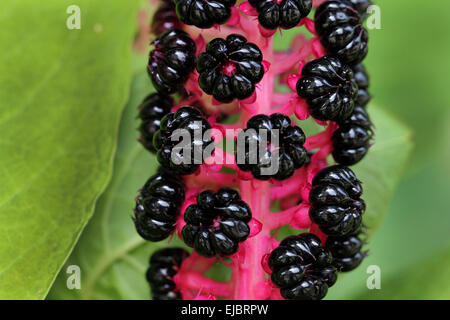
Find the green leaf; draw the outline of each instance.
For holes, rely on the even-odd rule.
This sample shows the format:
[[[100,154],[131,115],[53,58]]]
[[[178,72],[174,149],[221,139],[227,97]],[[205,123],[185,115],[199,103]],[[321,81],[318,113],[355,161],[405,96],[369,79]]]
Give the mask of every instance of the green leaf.
[[[365,158],[353,168],[357,176],[363,183],[363,197],[367,204],[367,209],[364,215],[364,222],[368,229],[368,234],[372,235],[379,227],[387,210],[395,190],[397,184],[406,166],[413,147],[413,139],[412,132],[403,124],[383,109],[371,104],[367,109],[375,126],[375,143]]]
[[[137,135],[136,107],[150,90],[148,77],[143,71],[133,81],[130,100],[124,114],[119,136],[119,145],[112,182],[100,200],[96,213],[84,233],[67,264],[80,265],[82,274],[82,283],[81,290],[69,290],[66,286],[67,274],[61,273],[51,293],[50,298],[57,299],[69,298],[74,299],[149,299],[149,291],[144,275],[151,252],[157,248],[165,246],[165,242],[154,244],[144,242],[137,234],[130,218],[137,190],[155,170],[157,165],[154,157],[149,155],[136,141]],[[380,108],[372,106],[370,111],[377,128],[377,143],[357,171],[364,183],[369,208],[366,223],[375,228],[381,220],[396,183],[400,176],[411,147],[411,138],[410,131]],[[171,245],[181,244],[175,237]]]
[[[356,296],[357,299],[373,299],[402,300],[446,300],[450,299],[450,274],[447,272],[450,268],[450,250],[433,258],[429,257],[425,262],[408,269],[399,271],[396,275],[385,280],[383,277],[383,270],[381,270],[381,288],[372,290],[367,289]]]
[[[118,124],[121,110],[127,99],[130,79],[130,49],[134,31],[137,5],[136,1],[80,0],[0,1],[0,41],[1,45],[0,102],[0,224],[2,228],[0,246],[0,299],[39,299],[45,297],[53,281],[92,214],[97,198],[105,188],[110,178]],[[67,7],[74,4],[81,8],[81,30],[69,30],[66,25]]]

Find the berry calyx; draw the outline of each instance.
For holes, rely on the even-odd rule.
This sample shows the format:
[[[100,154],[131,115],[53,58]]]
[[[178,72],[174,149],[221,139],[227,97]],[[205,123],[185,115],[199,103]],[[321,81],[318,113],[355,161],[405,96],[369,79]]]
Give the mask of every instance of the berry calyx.
[[[372,4],[370,0],[349,0],[354,8],[356,9],[362,18],[363,19],[365,19],[368,13],[368,9]]]
[[[297,82],[296,87],[297,94],[307,101],[311,114],[315,119],[324,120],[342,121],[349,117],[353,111],[355,101],[357,97],[358,89],[352,70],[335,57],[325,56],[324,57],[313,60],[305,65],[302,70],[301,77]]]
[[[366,57],[368,50],[367,41],[368,43],[368,32],[362,25],[362,20],[359,13],[349,1],[326,1],[317,8],[315,14],[315,28],[322,44],[330,55],[336,56],[344,63],[351,65],[355,65],[359,63]]]
[[[165,169],[170,170],[180,175],[185,175],[194,173],[206,157],[204,154],[207,147],[210,146],[209,151],[211,154],[214,150],[214,144],[210,133],[211,125],[199,110],[193,107],[185,106],[178,109],[176,112],[167,114],[161,121],[160,128],[155,134],[153,140],[154,147],[157,151],[157,158],[159,162]]]
[[[276,113],[269,116],[260,114],[255,116],[248,120],[246,129],[242,130],[239,134],[238,138],[236,158],[238,167],[243,171],[251,172],[254,178],[261,180],[267,180],[272,178],[276,180],[283,180],[287,179],[293,175],[295,170],[300,168],[304,165],[308,158],[306,149],[304,147],[305,139],[305,135],[302,129],[296,125],[292,125],[290,118],[283,114]],[[277,145],[273,143],[276,136],[278,138]],[[245,145],[245,151],[240,149]]]
[[[268,265],[272,271],[271,276],[272,283],[281,288],[280,293],[285,299],[296,300],[319,300],[325,297],[329,287],[333,286],[337,279],[336,268],[332,266],[330,252],[323,247],[319,238],[313,234],[309,233],[304,233],[297,236],[290,236],[281,241],[280,245],[271,252],[268,261]]]
[[[316,174],[312,182],[312,189],[309,196],[309,199],[312,205],[309,211],[310,219],[318,225],[323,233],[333,236],[345,236],[359,231],[362,223],[362,215],[365,210],[365,202],[360,197],[362,194],[362,188],[360,182],[356,177],[352,170],[345,166],[339,165],[335,165],[323,169]]]
[[[336,267],[338,271],[343,272],[347,272],[356,269],[361,263],[366,256],[366,253],[361,251],[363,244],[364,244],[358,236],[359,235],[350,235],[343,237],[328,237],[326,241],[325,245],[330,251],[332,255],[333,259],[332,264]]]
[[[308,16],[312,8],[312,0],[284,0],[280,1],[264,0],[249,0],[250,5],[256,9],[258,13],[258,20],[262,27],[271,30],[280,27],[284,29],[290,29],[298,25],[301,19]]]
[[[225,24],[231,16],[232,12],[231,7],[235,5],[236,0],[174,0],[176,4],[176,11],[181,21],[188,25],[194,25],[199,28],[210,28],[215,25]]]
[[[139,129],[141,136],[139,140],[144,147],[152,153],[156,152],[156,150],[153,146],[153,137],[155,133],[159,130],[161,119],[167,114],[168,114],[173,106],[173,101],[172,97],[167,95],[156,93],[152,93],[145,98],[141,104],[139,114],[138,116],[141,121]]]
[[[173,278],[177,273],[184,259],[189,258],[189,253],[182,248],[166,248],[155,251],[150,258],[150,266],[147,270],[146,274],[146,278],[151,288],[151,292],[153,300],[181,300],[182,298],[181,293],[177,289]]]
[[[246,38],[240,35],[232,34],[225,39],[217,38],[208,43],[205,51],[198,56],[197,63],[197,70],[200,74],[198,82],[202,90],[206,93],[213,96],[217,101],[224,103],[228,103],[236,99],[242,100],[250,97],[255,92],[255,84],[262,80],[264,73],[264,68],[262,62],[263,55],[260,49],[255,44],[248,42]]]
[[[136,199],[136,205],[133,219],[136,229],[140,236],[149,241],[160,241],[168,237],[174,231],[175,227],[176,221],[180,213],[180,208],[185,196],[184,187],[179,178],[161,169],[160,172],[150,178],[141,190],[139,195]]]
[[[357,163],[362,160],[367,153],[371,145],[371,140],[373,136],[372,123],[367,112],[364,108],[357,106],[351,116],[346,120],[339,123],[339,128],[334,132],[332,137],[333,145],[333,152],[332,154],[335,161],[340,164],[349,166]]]
[[[237,252],[239,248],[239,242],[245,241],[249,235],[250,229],[248,223],[252,217],[251,211],[249,207],[241,198],[239,194],[236,190],[227,188],[222,188],[215,193],[209,190],[201,192],[197,197],[197,204],[193,204],[188,207],[184,214],[184,219],[186,223],[181,232],[183,240],[188,246],[193,247],[198,254],[207,257],[211,257],[217,255],[224,256],[228,256]]]
[[[189,75],[195,69],[195,57],[196,47],[195,43],[187,33],[181,30],[176,29],[166,32],[161,35],[152,42],[155,48],[150,54],[148,66],[148,72],[155,88],[159,93],[166,94],[172,94],[178,91],[186,81]]]

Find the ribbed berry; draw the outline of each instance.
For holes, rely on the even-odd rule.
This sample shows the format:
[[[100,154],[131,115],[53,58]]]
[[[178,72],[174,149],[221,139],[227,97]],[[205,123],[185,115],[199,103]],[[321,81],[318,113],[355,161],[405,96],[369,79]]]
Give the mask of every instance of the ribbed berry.
[[[319,120],[327,120],[340,121],[349,117],[352,113],[357,96],[358,88],[354,78],[353,70],[334,57],[326,56],[311,61],[303,67],[301,76],[296,85],[296,90],[298,95],[306,100],[309,106],[310,112],[313,117]]]
[[[239,247],[239,242],[245,241],[250,233],[250,229],[248,223],[252,218],[252,214],[248,205],[242,201],[238,192],[232,189],[222,188],[215,193],[209,190],[201,192],[197,197],[197,204],[193,204],[188,207],[185,212],[184,217],[186,224],[182,230],[182,237],[184,242],[189,246],[194,248],[197,253],[203,256],[210,257],[217,255],[224,256],[228,256],[237,252]]]
[[[291,236],[284,239],[277,248],[272,251],[268,260],[268,264],[272,272],[271,277],[272,283],[281,288],[280,293],[285,299],[294,300],[319,300],[325,297],[329,287],[333,286],[337,279],[336,268],[331,265],[331,256],[328,250],[323,247],[319,238],[311,233],[304,233],[297,236]]]
[[[358,267],[366,256],[366,252],[362,252],[362,247],[365,243],[356,235],[349,235],[351,236],[339,237],[328,237],[326,241],[326,246],[330,251],[332,255],[333,259],[332,264],[336,267],[338,271],[345,272],[353,270]]]
[[[228,21],[232,14],[231,7],[235,5],[236,0],[174,0],[176,4],[176,10],[179,17],[183,23],[190,25],[194,25],[199,28],[210,28],[216,24],[223,24]]]
[[[180,178],[161,169],[157,174],[151,177],[140,191],[139,195],[136,199],[136,206],[134,212],[134,216],[133,220],[137,231],[143,238],[149,241],[160,241],[168,237],[174,231],[176,220],[180,213],[180,208],[185,198],[184,187]]]
[[[272,178],[276,180],[283,180],[287,179],[293,175],[295,170],[303,166],[308,158],[306,149],[304,148],[305,138],[305,134],[301,128],[291,124],[290,118],[280,113],[276,113],[269,116],[261,114],[252,117],[247,123],[247,128],[240,132],[237,141],[236,161],[239,168],[244,171],[250,171],[255,179],[267,180]],[[279,137],[279,145],[275,145],[274,139],[275,135]],[[260,143],[263,143],[263,149],[260,148]],[[275,169],[267,171],[269,167]]]
[[[343,236],[356,233],[360,230],[362,219],[362,215],[365,210],[365,203],[360,197],[362,194],[362,188],[360,182],[356,177],[352,170],[345,166],[339,165],[335,165],[326,168],[317,173],[312,182],[312,189],[310,192],[309,199],[312,205],[309,211],[310,219],[320,227],[321,231],[328,235],[335,236]]]
[[[173,100],[171,96],[157,93],[152,93],[146,97],[143,101],[140,106],[139,118],[141,122],[139,129],[141,136],[139,140],[144,147],[151,152],[157,152],[153,146],[153,137],[155,133],[159,130],[161,120],[165,115],[169,113],[173,105]]]
[[[148,71],[155,89],[162,94],[172,94],[178,91],[186,81],[189,75],[195,69],[195,59],[196,47],[195,43],[187,33],[181,30],[175,29],[164,33],[154,40],[152,43],[156,48],[150,52],[148,67]]]
[[[249,0],[249,3],[258,11],[258,20],[262,27],[273,30],[279,27],[285,29],[289,29],[297,26],[302,18],[307,17],[312,8],[312,0],[284,0],[280,1],[264,0]]]
[[[167,31],[175,29],[181,29],[181,22],[178,17],[175,10],[175,3],[171,0],[162,0],[161,4],[154,14],[152,20],[151,29],[152,33],[158,36],[162,34]]]
[[[170,113],[162,118],[160,128],[155,134],[153,140],[153,144],[157,152],[157,158],[159,162],[163,167],[180,175],[185,175],[194,173],[203,161],[205,156],[204,151],[213,141],[210,134],[211,125],[197,108],[186,106],[179,109],[174,113]],[[189,134],[190,141],[185,141],[186,135]],[[210,148],[211,154],[214,150],[214,147]],[[183,149],[187,149],[186,154]],[[175,139],[176,134],[179,138]]]
[[[348,166],[358,163],[367,153],[371,145],[371,140],[373,136],[372,123],[367,112],[364,108],[357,106],[354,110],[353,114],[346,120],[340,123],[339,122],[339,127],[333,134],[332,138],[334,150],[332,154],[335,161],[340,164]]]
[[[360,15],[350,2],[344,0],[339,1],[326,1],[316,9],[315,18],[315,27],[321,43],[330,55],[336,56],[344,63],[351,65],[355,65],[359,63],[366,57],[368,50],[367,41],[368,43],[368,32],[362,25],[362,20]]]
[[[365,19],[368,13],[367,11],[368,9],[372,4],[370,0],[350,0],[350,1],[352,5],[358,12],[362,18],[363,19]]]
[[[185,259],[190,255],[187,251],[181,248],[165,248],[154,252],[150,259],[150,266],[146,273],[147,280],[150,285],[153,300],[181,300],[182,298],[181,294],[177,289],[173,278],[177,273],[184,259]]]
[[[199,84],[202,90],[206,93],[213,96],[217,101],[224,103],[228,103],[237,98],[240,100],[248,98],[254,93],[256,83],[260,82],[264,74],[264,68],[262,64],[262,52],[255,44],[247,42],[246,38],[242,36],[233,34],[228,36],[226,40],[219,38],[213,40],[206,46],[206,52],[201,53],[197,60],[197,70],[200,74],[199,79]]]
[[[356,105],[363,107],[367,105],[371,98],[371,96],[368,91],[369,85],[369,76],[363,64],[358,64],[353,68],[354,72],[354,78],[358,86],[358,97],[356,101]]]

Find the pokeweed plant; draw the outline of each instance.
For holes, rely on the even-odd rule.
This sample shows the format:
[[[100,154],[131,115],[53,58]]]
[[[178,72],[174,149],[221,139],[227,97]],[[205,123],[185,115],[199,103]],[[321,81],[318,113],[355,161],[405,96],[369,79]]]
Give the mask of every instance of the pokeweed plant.
[[[368,33],[361,24],[370,1],[319,1],[305,0],[264,1],[250,0],[238,4],[234,1],[164,0],[153,18],[152,31],[155,35],[149,57],[148,73],[157,92],[151,94],[141,103],[139,114],[142,145],[157,156],[160,168],[139,191],[133,218],[138,233],[147,241],[160,241],[176,235],[192,250],[191,254],[183,248],[160,249],[151,256],[147,276],[153,299],[322,299],[337,280],[337,273],[355,269],[364,258],[362,216],[366,209],[360,181],[349,167],[361,161],[370,148],[373,135],[372,124],[367,111],[369,79],[362,62],[367,53]],[[308,40],[302,33],[294,38],[288,51],[274,51],[273,36],[280,29],[307,29],[311,36]],[[228,282],[218,282],[204,275],[218,261],[232,269],[232,276]],[[307,138],[300,123],[311,116],[324,130]],[[276,230],[286,225],[299,230],[297,235],[276,241]],[[289,88],[291,92],[276,92],[276,81]],[[270,212],[275,202],[279,203],[280,212]],[[314,19],[307,18],[315,7]],[[336,163],[329,165],[330,155]]]

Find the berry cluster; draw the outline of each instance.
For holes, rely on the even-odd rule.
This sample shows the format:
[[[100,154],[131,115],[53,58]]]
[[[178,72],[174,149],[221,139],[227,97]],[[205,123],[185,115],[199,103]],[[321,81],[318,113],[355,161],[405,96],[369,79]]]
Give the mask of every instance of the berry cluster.
[[[363,216],[366,206],[362,198],[361,183],[348,167],[362,160],[372,144],[373,126],[366,108],[370,99],[368,74],[362,62],[367,53],[368,34],[362,25],[370,4],[369,0],[320,1],[319,7],[312,0],[247,0],[236,5],[236,0],[163,0],[154,16],[151,28],[154,39],[147,70],[157,92],[146,97],[140,107],[140,143],[155,154],[161,166],[157,174],[147,181],[136,199],[133,219],[137,232],[147,241],[161,241],[171,236],[180,238],[193,253],[180,248],[160,249],[152,255],[147,275],[153,298],[161,300],[188,299],[276,299],[321,300],[337,280],[338,273],[355,269],[367,255],[362,242]],[[305,28],[312,37],[296,36],[287,52],[274,51],[273,35],[277,29]],[[233,272],[228,282],[215,281],[206,275],[217,263],[225,263]],[[311,117],[324,130],[306,137],[301,121]],[[281,227],[286,225],[302,231],[279,242],[274,236]],[[314,21],[307,17],[316,6]],[[277,81],[287,89],[278,91]],[[336,164],[328,164],[332,156]]]
[[[307,159],[307,152],[304,147],[305,139],[305,135],[303,131],[300,127],[291,125],[291,119],[284,114],[276,113],[270,116],[264,115],[257,115],[248,120],[247,124],[247,128],[241,131],[238,138],[244,140],[245,151],[240,152],[239,145],[236,155],[238,166],[242,171],[250,171],[255,179],[263,180],[267,180],[272,178],[276,180],[283,180],[287,179],[293,175],[295,170],[301,168],[305,163]],[[278,169],[272,174],[269,169],[273,166],[275,160],[278,164]],[[278,138],[278,145],[274,146],[272,143],[275,136]],[[243,156],[242,162],[238,157],[242,154]],[[261,133],[266,133],[265,137],[261,137]],[[261,142],[265,147],[259,148]],[[252,149],[252,146],[257,146],[256,150]]]
[[[152,42],[155,48],[150,54],[148,66],[148,71],[155,89],[162,94],[172,94],[178,91],[186,81],[190,73],[195,67],[195,57],[196,47],[195,43],[187,33],[181,30],[175,29],[166,32],[161,35]]]
[[[197,61],[197,70],[200,74],[199,79],[199,85],[204,92],[212,95],[218,101],[224,103],[228,103],[235,99],[243,100],[250,97],[255,92],[255,84],[262,80],[264,73],[264,68],[262,64],[262,52],[255,44],[247,42],[246,38],[240,35],[232,34],[225,39],[217,38],[211,41],[206,47],[206,51],[200,54]]]
[[[250,5],[254,7],[258,13],[258,20],[262,27],[268,29],[275,29],[279,27],[286,29],[290,29],[298,25],[301,19],[307,17],[312,8],[312,0],[284,0],[280,1],[264,0],[249,0]]]
[[[185,197],[184,186],[177,177],[161,169],[160,172],[150,178],[141,190],[139,195],[136,199],[136,206],[134,212],[135,214],[133,219],[138,233],[145,239],[149,241],[160,241],[168,237],[175,230],[175,223],[180,211],[180,207],[183,202]]]
[[[331,120],[336,121],[343,120],[349,117],[353,110],[355,101],[357,99],[358,89],[352,69],[346,65],[342,64],[340,60],[334,57],[324,56],[324,57],[311,61],[303,67],[301,78],[297,81],[296,89],[299,96],[306,99],[310,108],[310,112],[313,117],[319,120]]]
[[[293,236],[285,238],[276,249],[272,251],[268,260],[268,265],[272,271],[271,278],[272,282],[277,286],[281,288],[280,293],[284,298],[294,300],[318,300],[324,298],[329,287],[333,286],[337,279],[336,268],[331,265],[332,259],[330,253],[323,247],[319,238],[313,234],[309,233],[304,233],[297,236]]]
[[[167,114],[168,114],[173,106],[173,100],[171,96],[161,94],[157,93],[152,93],[146,97],[143,101],[140,106],[139,118],[141,122],[139,129],[141,136],[139,140],[146,149],[153,153],[156,151],[153,145],[153,137],[155,133],[159,130],[160,126],[161,119]]]
[[[362,18],[351,2],[344,0],[339,1],[327,1],[317,8],[315,15],[315,27],[322,44],[329,53],[337,57],[344,63],[351,65],[359,64],[366,56],[368,51],[367,41],[368,43],[368,33],[362,25]],[[358,7],[361,11],[364,6],[362,5]]]
[[[210,28],[216,24],[223,24],[228,21],[232,13],[231,8],[236,2],[236,0],[174,0],[176,4],[176,11],[181,21],[188,25],[194,25],[199,28]]]
[[[197,253],[203,256],[210,257],[217,255],[228,256],[238,252],[238,243],[246,240],[250,232],[248,224],[252,216],[249,206],[243,201],[242,201],[238,192],[232,189],[223,188],[214,193],[208,190],[201,192],[197,197],[197,204],[193,204],[188,207],[185,212],[184,217],[186,224],[182,230],[182,238],[187,245],[194,248]]]
[[[173,278],[177,273],[182,263],[190,254],[182,248],[165,248],[154,252],[150,259],[150,266],[147,271],[146,276],[148,283],[150,284],[152,296],[154,300],[179,300],[182,298],[180,293],[177,289]]]
[[[313,222],[316,223],[325,234],[333,236],[343,236],[355,233],[360,230],[362,219],[362,215],[365,210],[365,202],[360,197],[362,194],[362,188],[360,182],[350,168],[340,165],[328,167],[320,171],[314,178],[312,182],[312,189],[309,195],[309,199],[312,205],[309,213]]]
[[[163,167],[180,175],[192,174],[197,170],[203,158],[205,149],[214,143],[210,135],[207,130],[211,129],[211,124],[207,121],[199,110],[193,107],[185,106],[172,113],[167,114],[161,121],[160,128],[155,134],[153,140],[153,145],[157,152],[157,158],[159,162]],[[184,146],[175,148],[180,142],[180,138]],[[195,160],[200,158],[200,163]],[[190,136],[183,136],[188,133]],[[189,138],[189,142],[184,140]],[[175,138],[178,133],[178,139]],[[197,133],[201,133],[199,137]]]
[[[352,235],[341,237],[337,237],[331,236],[327,238],[326,245],[327,249],[331,252],[333,258],[332,261],[333,266],[337,268],[340,272],[347,272],[353,270],[359,266],[366,255],[366,253],[362,251],[363,241],[358,237],[358,233],[354,235]]]

